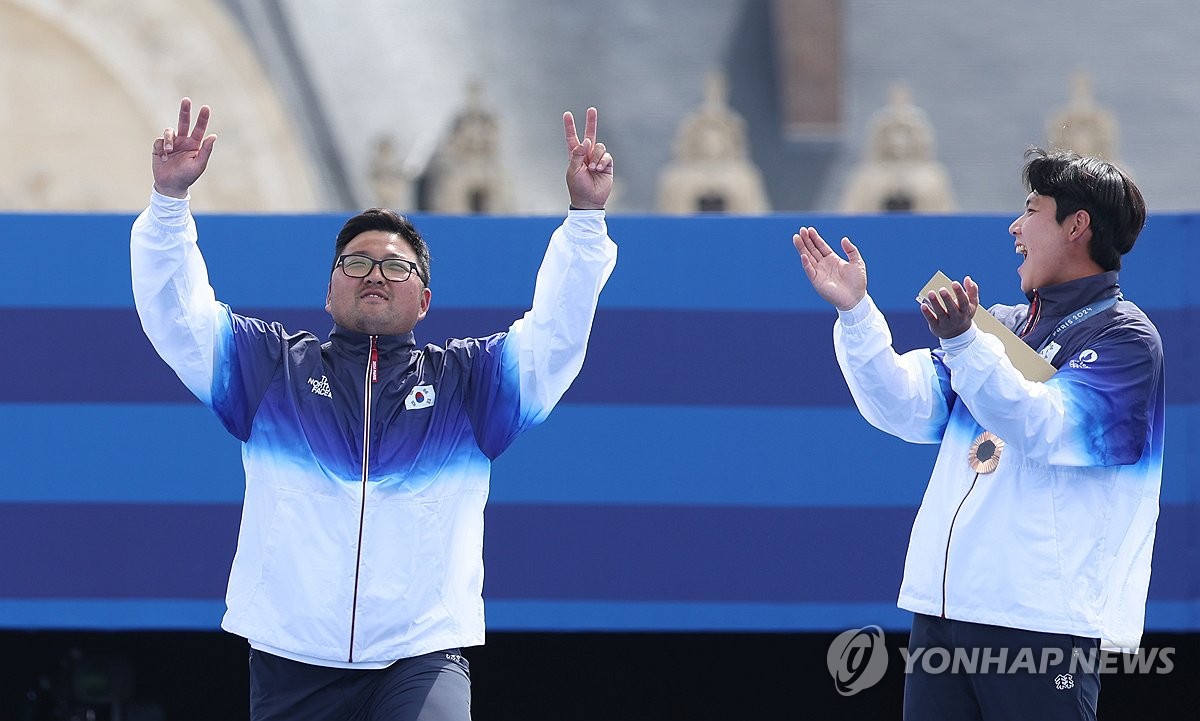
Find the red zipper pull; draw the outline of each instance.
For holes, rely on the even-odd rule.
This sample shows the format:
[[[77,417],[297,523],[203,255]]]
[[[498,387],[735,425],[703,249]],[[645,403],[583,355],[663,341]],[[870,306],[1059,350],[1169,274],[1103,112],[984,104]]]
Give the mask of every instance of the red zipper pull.
[[[372,383],[376,383],[378,379],[378,359],[379,361],[378,351],[376,343],[376,336],[371,336],[370,343],[370,375]]]
[[[1040,317],[1040,293],[1035,289],[1030,305],[1026,322],[1023,328],[1019,332],[1017,336],[1023,338],[1031,332],[1036,325]]]

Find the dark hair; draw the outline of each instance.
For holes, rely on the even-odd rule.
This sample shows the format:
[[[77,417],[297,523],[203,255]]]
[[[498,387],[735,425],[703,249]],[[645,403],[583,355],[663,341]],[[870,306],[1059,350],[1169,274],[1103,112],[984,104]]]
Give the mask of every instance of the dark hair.
[[[356,237],[364,232],[377,231],[398,235],[410,245],[417,255],[418,272],[428,289],[430,282],[430,255],[427,244],[413,225],[406,217],[392,210],[383,208],[369,208],[346,221],[336,238],[333,265],[335,267],[346,246]]]
[[[1127,174],[1109,162],[1097,158],[1081,156],[1069,151],[1048,152],[1040,148],[1031,148],[1024,154],[1029,160],[1023,170],[1025,185],[1031,191],[1054,199],[1056,203],[1056,221],[1061,224],[1068,216],[1082,209],[1089,213],[1092,233],[1089,249],[1091,259],[1106,271],[1120,269],[1122,255],[1130,251],[1146,221],[1146,206],[1141,192]]]

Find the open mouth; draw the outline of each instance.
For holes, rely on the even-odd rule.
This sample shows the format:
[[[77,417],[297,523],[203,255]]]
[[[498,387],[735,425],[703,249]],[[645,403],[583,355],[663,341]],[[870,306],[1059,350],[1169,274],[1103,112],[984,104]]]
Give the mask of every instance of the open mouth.
[[[360,297],[360,299],[376,299],[384,301],[388,300],[386,296],[381,293],[377,292],[369,292],[363,293]]]
[[[1021,243],[1017,243],[1015,247],[1016,253],[1020,254],[1023,258],[1027,257],[1028,253],[1028,249],[1025,245]]]

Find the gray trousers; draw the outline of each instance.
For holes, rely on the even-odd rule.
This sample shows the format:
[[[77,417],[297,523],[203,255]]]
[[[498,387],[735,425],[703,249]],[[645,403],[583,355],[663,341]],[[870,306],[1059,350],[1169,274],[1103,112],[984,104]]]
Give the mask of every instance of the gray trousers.
[[[375,670],[339,669],[306,664],[250,649],[250,719],[256,721],[470,721],[470,687],[469,664],[457,648],[439,651],[397,661],[387,668]]]

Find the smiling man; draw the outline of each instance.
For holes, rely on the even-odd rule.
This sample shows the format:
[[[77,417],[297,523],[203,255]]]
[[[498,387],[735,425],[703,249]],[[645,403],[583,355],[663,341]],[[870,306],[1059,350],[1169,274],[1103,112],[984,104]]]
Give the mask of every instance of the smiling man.
[[[838,310],[834,339],[836,357],[861,414],[876,427],[911,442],[941,444],[910,538],[898,606],[914,613],[905,690],[904,715],[908,721],[932,719],[1095,719],[1099,687],[1098,648],[1135,650],[1142,634],[1158,505],[1164,437],[1165,387],[1161,341],[1153,324],[1118,288],[1118,269],[1144,225],[1146,208],[1140,191],[1123,171],[1100,159],[1032,150],[1023,174],[1029,191],[1024,212],[1008,228],[1023,259],[1018,271],[1029,304],[991,307],[988,311],[1059,369],[1047,382],[1028,382],[1007,358],[1000,340],[975,328],[979,288],[969,277],[922,298],[921,310],[940,347],[897,355],[885,319],[867,294],[866,264],[850,239],[843,239],[844,260],[811,228],[803,228],[792,238],[812,287]],[[943,648],[947,658],[982,659],[970,672],[942,670],[939,664],[918,661]]]
[[[252,720],[462,721],[470,718],[470,675],[461,648],[484,643],[482,523],[491,463],[522,431],[544,420],[581,369],[599,294],[615,264],[616,248],[607,235],[603,209],[613,186],[613,159],[596,137],[597,111],[589,107],[582,141],[570,112],[563,115],[567,152],[566,183],[571,205],[566,221],[553,234],[538,274],[531,309],[504,333],[417,347],[412,330],[430,309],[430,255],[424,240],[406,218],[390,210],[372,208],[346,221],[336,240],[325,305],[334,323],[327,341],[239,314],[213,297],[189,205],[189,189],[204,172],[217,139],[207,131],[211,110],[201,107],[193,127],[190,100],[181,101],[177,127],[167,129],[153,145],[154,192],[132,229],[131,258],[135,301],[146,335],[190,390],[243,442],[246,489],[238,546],[230,574],[222,628],[249,639]]]

